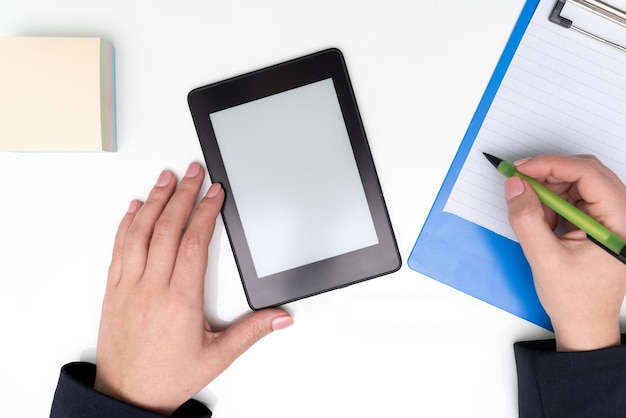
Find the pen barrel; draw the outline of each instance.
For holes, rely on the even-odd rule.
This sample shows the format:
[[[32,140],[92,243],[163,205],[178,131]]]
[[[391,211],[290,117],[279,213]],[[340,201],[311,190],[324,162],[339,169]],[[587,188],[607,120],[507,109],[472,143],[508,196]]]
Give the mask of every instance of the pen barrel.
[[[573,205],[534,179],[518,172],[515,175],[525,180],[533,189],[538,196],[541,202],[552,209],[561,216],[616,254],[620,254],[626,244],[626,241],[601,224],[590,216]]]

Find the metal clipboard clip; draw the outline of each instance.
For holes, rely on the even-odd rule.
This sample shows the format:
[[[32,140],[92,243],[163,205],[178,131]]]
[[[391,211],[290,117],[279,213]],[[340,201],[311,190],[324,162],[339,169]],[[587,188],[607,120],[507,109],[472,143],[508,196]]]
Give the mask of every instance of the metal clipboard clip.
[[[566,28],[575,30],[581,33],[626,52],[626,12],[604,2],[597,0],[558,0],[550,16],[550,21]],[[598,32],[598,25],[602,26],[601,19],[619,25],[615,28]],[[583,18],[584,12],[591,12],[590,18]]]

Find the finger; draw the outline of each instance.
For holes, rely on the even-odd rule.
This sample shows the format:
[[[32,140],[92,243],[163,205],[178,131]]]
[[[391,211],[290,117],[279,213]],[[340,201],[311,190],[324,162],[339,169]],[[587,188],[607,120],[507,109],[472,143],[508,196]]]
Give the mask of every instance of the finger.
[[[596,167],[601,173],[612,181],[616,181],[616,182],[621,184],[621,181],[617,175],[605,165],[594,155],[584,154],[586,155],[577,155],[573,157],[578,158],[585,160],[589,160],[589,163],[596,166]]]
[[[214,183],[208,190],[206,194],[199,203],[197,208],[181,240],[176,259],[176,263],[170,284],[171,287],[188,296],[196,299],[201,306],[204,296],[204,280],[206,272],[208,259],[208,247],[214,231],[216,219],[222,206],[224,198],[224,191],[219,183]]]
[[[262,338],[274,331],[286,328],[293,324],[293,319],[284,310],[273,308],[256,311],[246,316],[221,333],[216,339],[212,341],[210,348],[206,353],[211,357],[206,360],[220,366],[222,370],[227,368],[236,359]]]
[[[548,207],[544,205],[542,205],[542,209],[544,214],[544,218],[546,222],[549,226],[552,231],[554,231],[558,226],[559,220],[559,216],[555,211]]]
[[[107,287],[116,287],[121,277],[122,271],[123,253],[126,234],[137,212],[143,203],[137,200],[133,200],[130,204],[127,212],[120,223],[114,241],[111,264],[110,263],[108,274]]]
[[[560,243],[553,233],[551,228],[545,220],[543,208],[537,196],[529,185],[524,181],[517,177],[511,177],[505,181],[505,189],[507,200],[509,219],[511,225],[530,264],[533,265],[547,259],[544,254],[557,254],[560,249]]]
[[[572,157],[557,155],[544,155],[526,160],[517,166],[519,171],[534,178],[543,179],[548,183],[566,183],[560,187],[564,190],[569,187],[574,200],[581,198],[590,203],[601,201],[606,194],[613,192],[615,175],[596,158],[588,155]]]
[[[585,155],[573,157],[567,157],[555,155],[545,155],[530,159],[518,165],[519,171],[533,177],[544,176],[551,181],[558,180],[571,183],[569,189],[564,192],[562,196],[606,226],[621,236],[626,236],[626,224],[623,220],[622,212],[626,204],[626,187],[617,175],[593,156]]]
[[[150,244],[146,266],[146,277],[165,282],[169,282],[172,274],[183,231],[195,204],[200,189],[204,179],[204,169],[196,162],[190,164],[185,175],[176,188],[155,224]]]
[[[122,266],[124,279],[133,281],[139,279],[143,273],[145,269],[150,239],[151,239],[155,223],[162,211],[174,190],[176,183],[174,176],[168,171],[163,171],[149,195],[146,201],[137,212],[126,234],[124,242],[124,254]]]

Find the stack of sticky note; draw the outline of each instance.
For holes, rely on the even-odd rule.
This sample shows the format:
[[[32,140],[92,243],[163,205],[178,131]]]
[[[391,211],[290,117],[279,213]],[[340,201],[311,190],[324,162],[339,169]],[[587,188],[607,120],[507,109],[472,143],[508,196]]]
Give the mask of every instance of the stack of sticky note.
[[[116,151],[114,56],[114,50],[110,44],[99,38],[45,37],[0,37],[0,151]]]

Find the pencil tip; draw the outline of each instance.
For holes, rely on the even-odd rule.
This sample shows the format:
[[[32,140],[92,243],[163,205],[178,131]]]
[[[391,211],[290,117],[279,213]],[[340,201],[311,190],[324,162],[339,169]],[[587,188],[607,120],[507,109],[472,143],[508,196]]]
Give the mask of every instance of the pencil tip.
[[[483,152],[483,154],[487,159],[494,167],[498,168],[499,165],[503,160],[490,154]]]

